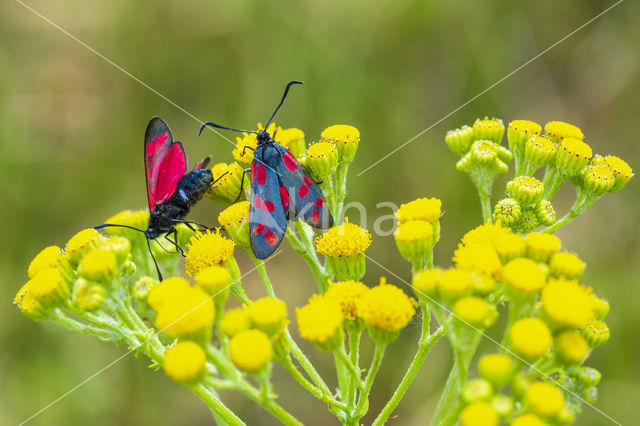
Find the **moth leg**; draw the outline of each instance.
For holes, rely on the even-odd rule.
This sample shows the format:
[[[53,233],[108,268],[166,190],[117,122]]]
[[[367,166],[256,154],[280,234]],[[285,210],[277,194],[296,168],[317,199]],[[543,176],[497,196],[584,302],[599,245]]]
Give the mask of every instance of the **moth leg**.
[[[243,148],[242,154],[243,156],[246,155],[246,149],[250,149],[251,151],[255,151],[255,148],[252,147],[248,145],[245,145]]]
[[[251,171],[251,168],[248,168],[243,170],[243,174],[241,180],[241,185],[238,196],[236,198],[234,201],[234,203],[238,202],[238,200],[242,197],[243,193],[243,188],[245,179],[244,178],[247,173]]]
[[[185,224],[188,228],[194,231],[198,231],[191,225],[194,225],[198,226],[203,229],[200,230],[209,230],[213,229],[203,224],[193,221],[187,220],[173,219],[172,222],[175,223],[181,223]]]
[[[176,248],[176,252],[170,252],[165,249],[165,251],[169,252],[170,253],[180,253],[183,257],[185,256],[184,252],[177,242],[177,230],[173,229],[175,230],[170,231],[170,233],[165,234],[164,238],[172,244]],[[174,240],[172,240],[169,236],[172,234],[174,236]]]

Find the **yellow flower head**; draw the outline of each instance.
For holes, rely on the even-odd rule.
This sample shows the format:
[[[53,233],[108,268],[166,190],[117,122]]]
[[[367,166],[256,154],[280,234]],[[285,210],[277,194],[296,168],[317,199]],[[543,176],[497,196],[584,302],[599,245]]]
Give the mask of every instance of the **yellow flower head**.
[[[514,323],[509,332],[509,336],[512,347],[517,353],[529,360],[537,358],[546,352],[550,348],[552,341],[552,335],[547,325],[539,319],[535,318],[525,318],[519,320]]]
[[[499,423],[499,418],[498,414],[491,404],[485,401],[477,401],[465,407],[460,416],[460,426],[497,426]]]
[[[239,308],[229,310],[225,313],[220,321],[220,328],[223,334],[229,337],[231,337],[242,331],[247,330],[251,327],[251,319],[246,309]]]
[[[250,201],[242,201],[237,203],[233,204],[222,211],[218,216],[218,220],[221,226],[226,227],[230,225],[238,224],[247,219],[249,215],[250,205]]]
[[[401,205],[399,209],[394,213],[400,224],[411,221],[423,221],[432,223],[439,219],[441,214],[442,200],[435,198],[420,198]]]
[[[269,335],[274,335],[280,332],[287,323],[287,308],[284,301],[276,298],[268,297],[264,297],[248,305],[247,311],[251,320],[255,327]]]
[[[428,222],[417,220],[401,223],[394,233],[395,240],[398,250],[403,258],[413,262],[419,262],[426,257],[432,249],[434,244],[434,227]]]
[[[534,122],[527,120],[514,120],[509,123],[507,131],[507,135],[510,149],[516,151],[521,150],[524,144],[528,140],[531,138],[539,135],[542,129],[540,125]]]
[[[538,382],[534,382],[527,390],[525,396],[525,405],[532,411],[538,415],[543,417],[550,418],[558,414],[563,407],[564,407],[565,401],[563,394],[558,388],[548,383]]]
[[[495,321],[497,314],[495,308],[483,299],[471,296],[472,297],[464,297],[456,301],[453,307],[453,312],[458,318],[474,327],[483,328],[490,327]]]
[[[526,176],[519,176],[508,182],[507,181],[506,187],[508,195],[516,200],[522,206],[534,204],[541,200],[543,195],[544,187],[542,183],[537,178]]]
[[[206,356],[204,351],[197,343],[190,341],[181,341],[167,349],[163,363],[163,367],[166,375],[177,382],[187,382],[196,379],[203,372],[206,362]]]
[[[516,417],[511,421],[511,426],[548,426],[548,423],[544,422],[538,417],[534,414],[529,413],[527,414],[523,414]]]
[[[608,301],[599,297],[595,294],[591,294],[594,308],[594,313],[597,319],[601,320],[605,319],[608,314],[610,309],[610,305]]]
[[[340,305],[343,314],[345,318],[351,321],[355,320],[357,316],[357,302],[370,290],[367,286],[361,282],[352,280],[346,280],[348,281],[334,282],[329,283],[329,287],[323,297],[337,301]]]
[[[508,263],[511,260],[525,255],[526,249],[526,243],[524,238],[518,234],[506,234],[498,237],[494,243],[495,250],[504,264]]]
[[[250,165],[253,160],[253,150],[257,148],[257,137],[255,133],[242,133],[242,137],[236,137],[236,146],[232,152],[233,155],[236,160]],[[271,123],[266,130],[271,135],[273,135],[276,128],[276,123]],[[262,124],[258,122],[258,131],[265,129]],[[245,146],[251,147],[246,149]]]
[[[106,219],[104,223],[123,225],[133,227],[138,229],[145,230],[149,220],[149,212],[146,210],[124,210]],[[134,230],[121,227],[106,227],[102,229],[108,235],[125,237],[130,240],[140,239],[144,238],[143,234]]]
[[[219,294],[224,293],[231,283],[232,279],[228,270],[224,267],[215,265],[215,266],[206,267],[196,274],[195,279],[196,284],[210,295],[215,296]]]
[[[359,255],[364,253],[371,244],[371,236],[367,230],[355,224],[349,222],[348,218],[345,218],[344,224],[332,227],[329,231],[315,239],[315,245],[318,253],[331,257],[346,257]]]
[[[546,137],[542,136],[537,136],[530,139],[525,143],[524,150],[524,160],[529,163],[530,166],[537,168],[541,166],[549,164],[551,162],[556,151],[556,147],[553,141]]]
[[[520,292],[527,294],[535,294],[546,284],[546,273],[535,261],[525,258],[517,258],[512,260],[503,267],[502,272],[503,281],[512,288]]]
[[[558,121],[550,121],[545,126],[545,135],[549,137],[553,140],[558,144],[565,138],[573,138],[581,140],[585,137],[579,127],[564,122]]]
[[[340,343],[340,340],[336,341],[336,337],[341,335],[341,327],[344,317],[340,303],[334,299],[321,296],[315,296],[310,299],[308,304],[302,307],[296,309],[296,315],[300,336],[305,339],[320,345],[321,349],[326,347],[323,345],[328,345],[325,350],[335,350]]]
[[[494,223],[488,222],[467,232],[461,239],[461,245],[468,246],[478,245],[495,247],[496,243],[505,237],[512,234],[509,228],[504,227],[499,223]]]
[[[583,273],[586,265],[577,255],[567,252],[558,252],[553,254],[549,263],[551,274],[556,277],[563,277],[567,279],[578,279]]]
[[[611,171],[615,179],[615,182],[613,186],[610,190],[612,192],[616,192],[626,185],[633,176],[633,172],[631,167],[623,160],[616,156],[610,155],[604,158],[604,161]]]
[[[555,164],[558,169],[559,170],[569,176],[577,176],[587,164],[593,155],[591,147],[583,141],[573,138],[565,138],[560,144],[557,150],[555,158]]]
[[[213,324],[215,311],[214,304],[210,296],[198,287],[184,286],[185,280],[178,278],[171,278],[164,281],[154,288],[149,296],[150,306],[158,306],[155,322],[155,326],[161,331],[172,336],[180,337],[200,332]],[[158,295],[157,291],[164,292],[164,296]]]
[[[478,362],[478,369],[482,377],[492,383],[496,390],[509,383],[514,373],[514,364],[512,359],[506,355],[498,353],[484,355]]]
[[[580,286],[577,282],[563,279],[550,279],[548,283],[542,291],[541,300],[543,310],[548,318],[558,325],[573,328],[582,328],[586,326],[589,321],[594,318],[593,299],[584,287]]]
[[[248,188],[248,179],[245,175],[243,167],[234,162],[232,163],[216,163],[211,169],[213,179],[215,183],[210,188],[206,195],[213,200],[225,203],[232,203],[241,195],[240,190],[243,186],[242,181],[245,180],[244,184],[244,188]],[[247,153],[252,152],[247,149]]]
[[[324,130],[321,135],[323,141],[333,143],[337,147],[341,163],[350,163],[353,159],[356,153],[360,139],[360,132],[355,127],[347,125],[333,125]]]
[[[420,298],[426,297],[428,299],[437,297],[439,281],[443,273],[442,269],[436,268],[432,268],[434,269],[422,270],[418,272],[413,276],[412,285],[414,289],[414,293]]]
[[[399,288],[391,284],[387,283],[383,276],[378,286],[372,288],[361,297],[357,303],[358,316],[362,318],[366,324],[389,332],[399,331],[406,326],[414,315],[416,310],[416,303],[415,299],[409,297]]]
[[[82,259],[78,267],[78,274],[90,281],[95,281],[104,285],[109,285],[115,279],[118,269],[116,257],[111,251],[100,249],[96,249],[86,254]]]
[[[45,269],[51,268],[56,266],[62,255],[60,247],[54,245],[46,247],[35,256],[29,265],[28,270],[28,276],[30,279],[36,276],[37,273]]]
[[[338,151],[335,145],[329,142],[318,142],[309,146],[306,153],[306,162],[305,164],[315,177],[322,179],[330,176],[337,171],[339,158]]]
[[[203,269],[210,266],[220,266],[225,264],[233,255],[235,244],[233,241],[221,235],[218,229],[214,232],[207,230],[205,233],[197,232],[188,246],[185,261],[186,270],[188,275],[193,276]]]
[[[67,243],[65,247],[65,254],[69,261],[75,264],[77,264],[85,253],[90,249],[95,247],[99,241],[103,238],[98,231],[92,228],[87,228],[74,235]]]
[[[451,302],[464,296],[469,293],[473,283],[473,274],[467,270],[455,268],[451,268],[443,272],[440,276],[438,282],[438,289],[439,293],[446,302]]]
[[[501,268],[500,258],[493,247],[489,245],[475,245],[461,246],[454,252],[453,260],[457,268],[480,273],[491,277],[498,278]]]
[[[560,250],[561,244],[561,240],[554,235],[550,234],[535,232],[533,232],[528,234],[525,238],[527,245],[527,256],[538,262],[547,262],[553,254]]]
[[[563,332],[557,336],[555,343],[554,350],[559,359],[570,365],[574,364],[578,364],[584,360],[588,354],[589,346],[586,340],[579,332],[571,330]]]
[[[305,148],[305,136],[302,130],[296,128],[292,128],[284,129],[279,128],[277,133],[275,137],[275,141],[279,143],[290,150],[293,155],[297,157],[301,156],[304,152]]]
[[[486,119],[478,119],[474,122],[473,126],[474,134],[474,139],[478,140],[482,139],[491,141],[499,145],[501,141],[504,134],[505,128],[502,120],[496,118],[492,119],[484,118]]]
[[[65,280],[63,280],[61,275],[57,268],[48,268],[41,271],[32,279],[25,284],[18,292],[14,300],[16,304],[20,307],[22,313],[35,319],[43,319],[47,317],[52,310],[69,297],[69,288]]]
[[[269,364],[273,355],[273,348],[268,336],[262,331],[255,329],[241,331],[233,336],[229,342],[229,351],[232,362],[239,368],[244,371],[253,373],[257,372]]]

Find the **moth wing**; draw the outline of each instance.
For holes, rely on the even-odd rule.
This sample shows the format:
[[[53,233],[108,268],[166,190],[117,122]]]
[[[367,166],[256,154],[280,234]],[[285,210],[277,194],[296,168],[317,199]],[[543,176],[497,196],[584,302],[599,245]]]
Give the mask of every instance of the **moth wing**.
[[[326,201],[320,188],[309,175],[307,171],[291,153],[288,149],[279,145],[275,145],[281,155],[281,159],[278,163],[276,169],[282,187],[280,192],[288,194],[291,205],[295,213],[311,226],[321,229],[327,229],[333,225],[333,219],[327,205]]]
[[[263,259],[272,254],[281,243],[287,228],[287,218],[283,207],[278,176],[275,169],[255,159],[252,164],[251,191],[251,202],[249,223],[250,227],[250,239],[252,251],[257,258]]]

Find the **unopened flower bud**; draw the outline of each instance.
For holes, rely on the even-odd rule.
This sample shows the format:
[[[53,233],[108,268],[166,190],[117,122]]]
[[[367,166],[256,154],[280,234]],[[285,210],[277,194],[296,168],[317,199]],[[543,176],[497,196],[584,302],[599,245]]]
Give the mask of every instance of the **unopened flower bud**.
[[[604,157],[604,161],[614,175],[615,181],[614,185],[610,190],[610,192],[616,192],[626,185],[633,176],[633,172],[630,166],[623,160],[618,157],[611,155],[607,155],[609,156]]]
[[[433,268],[435,269],[430,269],[418,271],[413,277],[412,286],[417,297],[422,300],[426,298],[428,300],[437,298],[438,281],[443,272],[440,268]]]
[[[86,280],[82,277],[77,279],[74,284],[72,296],[72,303],[80,309],[88,312],[92,312],[100,309],[107,295],[106,291],[103,285]]]
[[[505,131],[505,127],[501,119],[489,119],[486,118],[481,120],[477,119],[473,125],[474,139],[477,140],[483,139],[491,141],[499,145],[503,137]]]
[[[215,164],[211,169],[214,183],[206,195],[213,200],[225,203],[233,203],[240,195],[241,187],[245,189],[249,187],[248,177],[245,176],[244,169],[238,164],[234,162],[229,164],[223,163]],[[243,186],[242,182],[243,178],[245,181]]]
[[[521,216],[521,211],[520,204],[515,199],[511,198],[506,198],[501,200],[496,204],[494,209],[493,218],[495,222],[499,221],[505,226],[510,227],[516,223],[517,223]]]
[[[158,284],[157,280],[151,277],[147,276],[143,276],[137,280],[134,284],[132,288],[132,293],[135,298],[141,301],[146,301],[149,294],[152,289]]]
[[[528,205],[537,203],[542,198],[544,187],[542,183],[535,178],[526,176],[520,176],[510,181],[506,185],[507,193],[521,205]]]
[[[588,354],[589,346],[585,338],[578,331],[566,331],[557,336],[554,347],[554,352],[559,360],[569,365],[573,365],[581,363]]]
[[[490,403],[499,416],[503,418],[508,418],[513,411],[514,407],[514,403],[512,398],[506,395],[502,394],[498,394],[491,398]]]
[[[309,146],[307,150],[305,164],[315,178],[322,179],[329,177],[336,172],[338,165],[339,155],[335,145],[329,142],[318,142]]]
[[[555,157],[555,165],[559,171],[570,177],[577,176],[588,163],[592,156],[592,152],[591,147],[584,142],[574,138],[565,138],[558,147]]]
[[[603,164],[604,165],[587,166],[582,170],[582,174],[578,182],[586,191],[596,196],[600,196],[610,191],[613,187],[615,183],[615,179],[611,171],[608,166]]]
[[[346,125],[334,125],[325,129],[322,133],[321,137],[324,142],[330,142],[334,144],[338,150],[339,160],[343,164],[352,162],[356,154],[360,139],[360,133],[358,129],[352,126]]]
[[[549,164],[553,160],[556,149],[555,144],[549,139],[543,136],[536,136],[527,141],[524,146],[524,158],[525,160],[533,170]]]
[[[250,234],[249,223],[250,201],[241,201],[230,206],[223,210],[218,216],[218,221],[225,229],[231,239],[241,247],[246,249],[250,248]]]
[[[526,142],[530,139],[540,134],[541,130],[541,126],[534,122],[526,120],[515,120],[509,123],[507,131],[507,136],[509,147],[513,152],[522,153]]]
[[[580,367],[576,376],[578,382],[584,386],[595,386],[600,382],[602,375],[597,369],[589,367]]]
[[[545,226],[549,226],[553,225],[556,221],[556,213],[554,208],[551,202],[545,199],[538,201],[534,207],[535,214],[540,224]]]
[[[84,256],[78,267],[78,274],[82,277],[88,280],[97,282],[107,286],[110,285],[117,275],[118,269],[116,257],[112,252],[102,249],[96,249]]]
[[[582,334],[588,342],[589,346],[595,348],[601,346],[609,340],[610,336],[610,330],[608,326],[603,321],[595,320],[590,320],[585,328],[581,329]]]
[[[474,379],[467,382],[464,386],[461,392],[461,398],[465,403],[469,404],[478,401],[485,400],[489,400],[493,395],[493,388],[490,382],[484,379]]]
[[[557,144],[560,144],[564,139],[568,138],[572,138],[582,140],[584,136],[581,130],[577,127],[573,125],[560,121],[550,121],[545,126],[545,135],[552,140]]]
[[[296,158],[300,158],[304,155],[305,151],[305,136],[302,130],[295,128],[289,128],[287,129],[279,129],[276,135],[275,140],[282,145],[287,148]]]
[[[446,143],[453,153],[462,156],[467,153],[473,141],[474,133],[473,129],[466,125],[465,125],[458,129],[448,131],[445,136],[445,141]]]
[[[419,262],[427,256],[433,247],[433,234],[434,230],[432,225],[428,222],[417,220],[413,220],[401,224],[394,233],[394,235],[397,247],[402,257],[412,262]]]

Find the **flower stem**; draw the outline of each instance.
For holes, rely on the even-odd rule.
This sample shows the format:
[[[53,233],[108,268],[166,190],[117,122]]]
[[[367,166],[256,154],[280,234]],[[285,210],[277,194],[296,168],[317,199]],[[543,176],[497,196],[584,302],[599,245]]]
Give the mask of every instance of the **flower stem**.
[[[270,297],[274,298],[276,297],[273,285],[271,282],[265,267],[264,261],[257,258],[251,253],[250,256],[254,262],[256,266],[258,272],[267,293]]]
[[[305,378],[299,370],[295,366],[289,356],[281,360],[281,364],[286,371],[304,388],[310,393],[320,400],[337,409],[344,410],[347,408],[345,404],[336,400],[329,394],[324,393]]]
[[[483,222],[491,221],[492,214],[491,209],[491,199],[490,194],[479,191],[479,193],[481,201],[482,210]]]
[[[423,312],[422,331],[418,349],[411,364],[391,398],[380,413],[373,422],[372,425],[383,425],[391,415],[407,391],[420,370],[430,350],[433,346],[444,334],[444,327],[439,327],[433,334],[429,335],[429,327],[430,323],[429,316],[429,309],[425,305]]]
[[[359,353],[360,341],[362,334],[362,328],[358,328],[354,326],[348,326],[347,328],[349,340],[349,358],[351,363],[359,370]],[[347,387],[347,393],[345,398],[346,402],[349,407],[354,407],[356,403],[356,392],[357,382],[355,382],[361,378],[350,377]]]
[[[207,389],[205,385],[200,383],[198,384],[186,386],[209,406],[218,418],[224,421],[229,425],[247,425],[238,417],[216,397],[214,395],[211,391]]]
[[[309,376],[316,386],[321,389],[323,393],[331,395],[331,391],[330,390],[325,382],[294,340],[292,338],[289,330],[287,326],[284,337],[289,340],[288,341],[291,353],[297,361]]]
[[[361,392],[359,397],[358,404],[355,410],[355,420],[359,421],[366,413],[366,409],[371,388],[376,375],[380,367],[387,345],[376,343],[374,353],[371,364],[364,383],[364,388]]]

